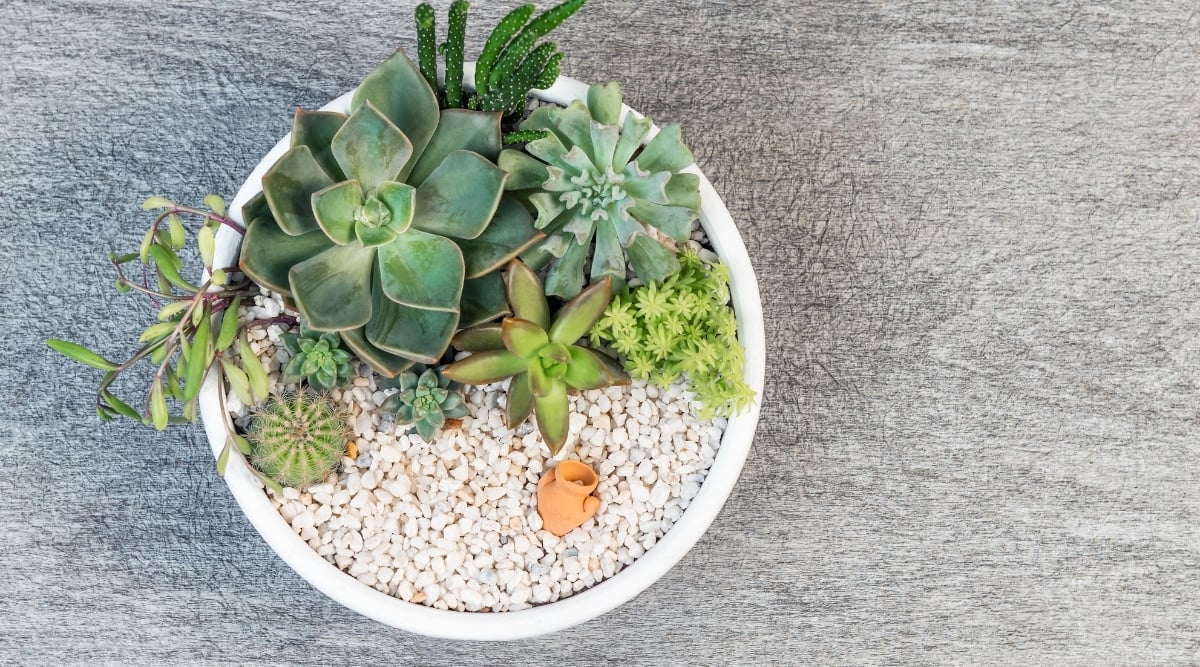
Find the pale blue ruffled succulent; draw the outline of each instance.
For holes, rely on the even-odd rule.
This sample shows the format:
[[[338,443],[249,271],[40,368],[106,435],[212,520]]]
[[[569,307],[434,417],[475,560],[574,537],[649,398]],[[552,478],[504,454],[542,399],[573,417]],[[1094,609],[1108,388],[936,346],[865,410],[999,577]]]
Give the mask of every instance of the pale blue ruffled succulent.
[[[668,125],[648,143],[643,144],[653,124],[630,113],[621,118],[621,90],[615,82],[590,87],[586,103],[575,101],[565,108],[550,106],[538,108],[520,125],[520,130],[544,130],[548,136],[529,142],[524,151],[502,150],[498,164],[511,174],[505,188],[520,193],[536,213],[535,226],[548,237],[522,258],[534,268],[552,264],[546,279],[546,293],[568,298],[580,292],[584,285],[584,266],[591,250],[590,283],[609,276],[618,285],[623,284],[629,266],[643,283],[662,281],[680,269],[672,243],[687,241],[700,208],[699,176],[679,171],[695,162],[692,154],[681,141],[679,125]]]

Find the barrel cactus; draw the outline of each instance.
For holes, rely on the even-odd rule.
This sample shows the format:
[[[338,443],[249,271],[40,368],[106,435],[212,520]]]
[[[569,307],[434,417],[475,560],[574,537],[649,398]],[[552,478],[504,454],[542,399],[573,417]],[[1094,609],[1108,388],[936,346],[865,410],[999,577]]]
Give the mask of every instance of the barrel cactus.
[[[271,397],[253,416],[246,435],[251,447],[250,457],[255,467],[268,477],[285,486],[302,487],[322,481],[326,475],[337,467],[346,448],[350,433],[346,417],[328,394],[304,390]]]
[[[590,87],[586,103],[574,100],[567,108],[548,106],[536,109],[520,125],[521,131],[548,130],[548,135],[528,143],[523,151],[507,149],[500,153],[499,166],[512,174],[505,188],[520,192],[537,215],[535,226],[549,236],[523,258],[535,268],[552,264],[546,279],[546,293],[568,298],[578,294],[584,285],[584,265],[592,249],[591,282],[608,277],[621,286],[627,274],[627,263],[643,283],[662,281],[680,269],[672,242],[686,242],[700,207],[699,176],[679,171],[695,162],[692,154],[681,141],[679,125],[668,125],[643,146],[652,122],[629,113],[621,119],[621,90],[615,82]]]
[[[352,114],[296,111],[291,147],[264,176],[262,197],[248,203],[243,212],[248,223],[239,265],[255,281],[291,298],[308,329],[338,333],[349,348],[381,374],[394,376],[415,362],[435,363],[459,326],[498,316],[505,309],[500,277],[487,275],[540,237],[522,205],[503,196],[507,174],[493,163],[500,150],[500,114],[457,109],[441,111],[432,89],[410,59],[399,50],[366,78],[352,97]]]

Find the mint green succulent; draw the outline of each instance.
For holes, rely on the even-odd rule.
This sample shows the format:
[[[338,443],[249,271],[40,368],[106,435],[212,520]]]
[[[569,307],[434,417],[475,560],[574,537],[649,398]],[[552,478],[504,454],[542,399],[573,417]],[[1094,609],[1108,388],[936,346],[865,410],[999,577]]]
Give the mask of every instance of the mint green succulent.
[[[313,331],[302,324],[298,333],[282,334],[281,340],[292,356],[282,371],[282,379],[285,384],[297,383],[303,380],[313,387],[328,390],[344,385],[357,374],[350,353],[341,347],[341,340],[339,334]]]
[[[500,276],[490,274],[540,237],[521,204],[503,196],[507,174],[493,163],[500,150],[500,114],[457,109],[441,111],[435,94],[416,67],[400,50],[365,78],[353,97],[351,114],[296,111],[290,148],[263,177],[263,194],[244,208],[247,227],[239,265],[256,282],[291,297],[306,326],[314,331],[335,332],[356,355],[383,375],[394,376],[416,361],[433,364],[443,354],[456,328],[499,316],[505,309]]]
[[[431,442],[437,431],[444,426],[446,419],[466,417],[468,410],[459,391],[459,386],[433,369],[425,369],[419,376],[414,372],[408,371],[401,374],[393,384],[401,390],[387,398],[381,407],[383,411],[394,415],[397,424],[414,424],[417,432],[426,442]],[[387,380],[380,386],[389,386]]]
[[[575,100],[566,108],[547,106],[536,109],[519,125],[521,131],[546,130],[550,135],[527,143],[524,151],[506,149],[500,153],[499,166],[512,174],[505,188],[521,193],[537,214],[535,226],[549,236],[523,258],[535,269],[552,264],[546,279],[546,293],[569,299],[584,287],[584,265],[591,249],[591,283],[606,277],[623,286],[628,264],[643,283],[660,282],[680,269],[672,242],[686,242],[700,207],[699,176],[679,171],[695,162],[692,154],[681,141],[679,125],[669,125],[643,146],[652,122],[627,113],[622,121],[621,89],[615,82],[590,87],[586,104]]]
[[[607,356],[576,344],[598,321],[610,301],[612,280],[605,278],[587,288],[563,306],[552,320],[542,284],[533,271],[521,262],[513,261],[506,275],[507,290],[514,315],[498,324],[487,324],[460,332],[454,339],[454,347],[474,354],[443,369],[445,377],[466,384],[485,384],[511,377],[506,410],[506,421],[509,428],[514,428],[525,420],[532,411],[536,415],[539,431],[553,454],[557,454],[565,443],[569,428],[568,391],[593,389],[629,382],[629,376]]]

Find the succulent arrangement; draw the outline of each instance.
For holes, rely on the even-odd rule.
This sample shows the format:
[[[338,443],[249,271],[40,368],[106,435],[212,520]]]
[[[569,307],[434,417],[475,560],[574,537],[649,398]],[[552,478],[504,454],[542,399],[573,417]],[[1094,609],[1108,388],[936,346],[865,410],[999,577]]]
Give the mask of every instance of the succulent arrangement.
[[[129,360],[117,363],[75,343],[51,338],[49,347],[104,374],[97,389],[96,411],[103,420],[123,416],[158,427],[195,420],[201,386],[212,377],[226,415],[231,395],[251,412],[236,425],[227,417],[229,439],[217,462],[222,473],[234,450],[246,456],[265,485],[303,487],[324,479],[354,447],[340,397],[363,385],[362,370],[387,397],[378,408],[427,442],[471,415],[460,386],[506,381],[505,422],[514,431],[532,415],[549,453],[557,456],[570,440],[570,394],[643,379],[665,386],[685,376],[709,417],[733,415],[755,399],[740,374],[743,363],[725,269],[686,247],[700,208],[699,180],[677,124],[656,132],[650,120],[624,109],[617,82],[589,87],[585,100],[528,109],[531,90],[548,88],[557,80],[563,54],[547,36],[586,3],[568,0],[539,14],[531,3],[513,9],[491,30],[478,55],[471,81],[464,81],[468,2],[457,0],[449,5],[444,41],[438,42],[436,13],[429,3],[416,7],[416,62],[399,49],[364,78],[344,112],[296,110],[289,148],[262,177],[262,190],[231,217],[220,197],[205,197],[206,208],[187,207],[156,196],[144,208],[158,211],[137,252],[111,256],[119,291],[146,294],[160,310]],[[144,360],[155,369],[140,408],[111,390],[118,375]],[[242,235],[236,266],[215,265],[215,231],[223,225]],[[186,216],[200,219],[193,241],[204,277],[199,283],[185,279]],[[247,307],[272,293],[283,296],[287,311],[258,320]],[[444,58],[444,78],[438,75],[438,53]],[[272,344],[286,351],[271,360]]]

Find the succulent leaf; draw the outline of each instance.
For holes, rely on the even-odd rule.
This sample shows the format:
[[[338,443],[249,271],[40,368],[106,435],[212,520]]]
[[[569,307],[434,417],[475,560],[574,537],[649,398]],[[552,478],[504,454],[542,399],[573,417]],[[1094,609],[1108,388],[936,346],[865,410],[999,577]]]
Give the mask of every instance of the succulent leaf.
[[[343,343],[360,359],[367,363],[377,372],[388,377],[393,377],[414,365],[414,361],[380,349],[366,340],[364,327],[344,331],[340,333]]]
[[[551,322],[549,307],[544,294],[542,283],[531,269],[521,262],[511,262],[505,274],[506,288],[515,317],[532,322],[542,329],[549,329]]]
[[[456,151],[449,154],[417,189],[416,213],[413,225],[418,229],[438,234],[470,240],[480,235],[489,223],[498,206],[507,176],[505,172],[479,155],[469,151]]]
[[[440,115],[438,102],[433,90],[414,64],[402,51],[398,50],[364,79],[353,96],[352,107],[355,111],[368,101],[400,130],[410,142],[414,155],[421,155],[436,130]],[[395,180],[404,182],[415,162],[411,160]]]
[[[469,278],[464,281],[460,303],[460,327],[473,327],[496,319],[508,313],[509,309],[504,290],[503,280],[497,271],[477,278]]]
[[[378,110],[367,99],[350,117],[334,137],[330,146],[331,151],[344,173],[360,182],[365,192],[373,193],[378,185],[386,181],[394,181],[413,156],[414,147],[402,131]]]
[[[587,106],[593,119],[602,126],[615,126],[619,122],[622,105],[622,94],[619,84],[615,81],[604,84],[591,86],[587,94]]]
[[[466,352],[476,352],[500,350],[504,349],[500,323],[490,323],[466,329],[456,334],[452,341],[453,347]]]
[[[490,34],[481,52],[476,65],[475,81],[477,93],[481,95],[488,93],[490,85],[490,76],[493,65],[505,46],[512,38],[531,18],[536,8],[533,4],[524,4],[513,9],[497,24]]]
[[[254,219],[247,227],[243,241],[243,248],[239,268],[254,281],[275,291],[290,296],[292,291],[288,276],[290,269],[301,261],[315,256],[335,245],[320,229],[296,236],[287,235],[270,217]]]
[[[279,226],[285,233],[295,236],[316,230],[318,226],[311,205],[311,194],[333,184],[333,180],[327,175],[315,158],[310,148],[306,146],[297,146],[285,153],[263,177],[263,192],[272,213]]]
[[[501,130],[500,115],[496,113],[458,109],[442,110],[439,124],[429,143],[419,158],[407,180],[412,186],[420,186],[450,153],[461,150],[472,151],[491,161],[496,161],[501,150]]]
[[[545,236],[534,227],[532,217],[521,203],[511,196],[503,196],[490,223],[482,233],[472,239],[457,239],[456,241],[463,253],[466,266],[466,275],[468,279],[479,278],[492,273],[522,252],[538,242]]]
[[[514,354],[525,359],[533,359],[541,349],[550,342],[546,332],[543,328],[532,322],[517,318],[507,318],[502,322],[501,333],[505,348]]]
[[[289,281],[298,311],[311,329],[322,331],[337,331],[360,327],[372,318],[372,304],[361,296],[369,293],[374,253],[359,244],[332,247],[293,266],[289,272]]]
[[[297,109],[293,120],[292,133],[292,146],[307,146],[311,151],[316,161],[331,178],[336,181],[344,180],[346,176],[330,149],[332,139],[345,123],[348,117],[343,113],[319,111],[313,112]]]
[[[330,240],[339,245],[349,245],[355,241],[355,214],[363,206],[363,190],[358,180],[350,180],[332,185],[317,192],[312,195],[312,209],[320,228]]]
[[[473,354],[444,368],[442,373],[453,381],[468,384],[485,384],[498,381],[526,371],[530,366],[529,362],[505,350],[495,350]]]
[[[611,279],[606,278],[582,291],[558,311],[554,322],[549,331],[549,337],[552,342],[570,345],[586,334],[602,316],[611,298]]]
[[[410,228],[406,233],[398,235],[392,242],[379,247],[380,281],[383,293],[392,301],[413,307],[457,311],[464,281],[464,264],[460,249],[450,239]]]
[[[530,388],[528,373],[522,373],[512,377],[508,390],[506,412],[506,424],[510,429],[514,429],[528,417],[533,408],[533,394]]]
[[[611,384],[606,368],[602,362],[598,359],[596,354],[587,349],[574,345],[567,346],[570,357],[570,361],[565,373],[562,378],[569,386],[577,390],[589,390],[599,388]]]
[[[651,172],[662,171],[675,172],[694,163],[694,156],[682,142],[680,125],[676,124],[670,124],[663,128],[656,137],[649,142],[638,156],[636,162],[640,168]]]
[[[535,394],[533,398],[534,410],[537,417],[538,428],[552,455],[557,455],[566,441],[569,430],[569,404],[566,384],[562,382],[555,382],[547,394],[540,397]]]
[[[374,290],[371,299],[373,314],[365,329],[367,341],[384,351],[422,363],[435,364],[445,351],[459,321],[459,313],[455,311],[431,310],[403,305],[390,300],[381,290]]]

